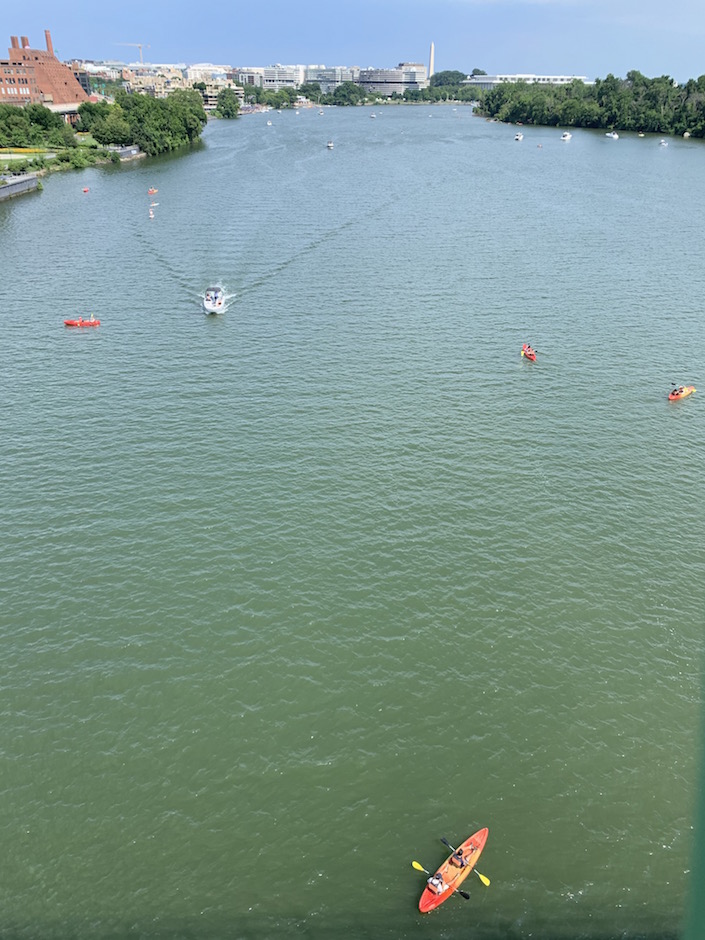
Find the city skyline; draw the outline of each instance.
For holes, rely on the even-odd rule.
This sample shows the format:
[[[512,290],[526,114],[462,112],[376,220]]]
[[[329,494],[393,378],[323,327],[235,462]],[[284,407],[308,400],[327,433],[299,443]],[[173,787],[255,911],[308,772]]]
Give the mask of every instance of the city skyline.
[[[193,20],[193,7],[180,0],[156,0],[148,5],[129,0],[113,8],[98,8],[84,0],[72,0],[63,8],[38,0],[29,9],[14,13],[6,22],[8,35],[29,35],[31,47],[39,46],[45,29],[51,30],[58,58],[139,61],[139,43],[145,62],[206,62],[244,66],[283,64],[316,64],[390,68],[402,60],[428,63],[430,43],[435,43],[435,71],[446,70],[559,74],[584,74],[591,79],[612,73],[622,78],[632,69],[651,77],[667,74],[681,83],[704,74],[705,6],[698,0],[678,0],[668,8],[659,0],[390,0],[343,0],[334,7],[319,0],[305,0],[298,4],[273,0],[263,8],[235,9],[212,3],[202,29]]]

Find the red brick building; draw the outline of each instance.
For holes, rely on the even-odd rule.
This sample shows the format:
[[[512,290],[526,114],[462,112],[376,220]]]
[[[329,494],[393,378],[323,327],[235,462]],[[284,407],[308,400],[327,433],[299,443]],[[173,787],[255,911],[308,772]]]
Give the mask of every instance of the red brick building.
[[[57,110],[68,110],[57,106],[74,106],[73,110],[89,98],[70,68],[59,61],[54,54],[50,31],[45,29],[46,50],[30,49],[27,37],[21,37],[21,46],[17,36],[12,37],[7,60],[0,60],[0,104],[25,105],[29,103],[39,103]]]

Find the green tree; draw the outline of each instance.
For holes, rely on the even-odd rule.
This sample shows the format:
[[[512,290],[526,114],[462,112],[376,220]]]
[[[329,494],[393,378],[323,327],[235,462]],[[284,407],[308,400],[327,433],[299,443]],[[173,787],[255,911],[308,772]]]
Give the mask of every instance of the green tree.
[[[345,81],[333,91],[332,99],[334,104],[342,106],[356,105],[365,100],[366,96],[365,90],[355,83],[350,81]]]
[[[106,117],[99,119],[92,127],[92,135],[99,144],[123,146],[134,143],[133,132],[120,105],[115,105]]]
[[[77,127],[77,131],[82,132],[90,132],[95,123],[106,118],[110,112],[112,106],[107,102],[104,101],[95,103],[88,101],[81,104],[78,109],[79,117],[79,121]]]
[[[50,146],[58,148],[73,148],[77,147],[77,142],[75,134],[71,126],[66,124],[62,121],[60,127],[52,129],[47,136],[47,141]]]
[[[240,105],[239,100],[232,88],[226,88],[219,92],[217,99],[217,104],[216,113],[220,116],[228,119],[237,117],[239,112]]]
[[[63,118],[42,105],[37,103],[33,103],[25,107],[25,113],[30,123],[38,126],[47,131],[65,126]]]
[[[298,89],[298,93],[311,101],[319,102],[321,94],[320,82],[303,83]]]
[[[457,86],[466,80],[467,74],[459,71],[448,71],[435,72],[430,79],[430,87],[449,86]]]

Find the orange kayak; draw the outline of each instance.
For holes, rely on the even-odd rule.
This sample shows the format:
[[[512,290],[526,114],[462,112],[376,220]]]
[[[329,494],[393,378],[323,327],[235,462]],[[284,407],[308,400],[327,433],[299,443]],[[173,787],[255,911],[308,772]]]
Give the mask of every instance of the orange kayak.
[[[435,874],[441,877],[445,888],[439,892],[427,884],[419,901],[419,911],[426,913],[438,907],[453,894],[471,872],[478,860],[487,840],[489,828],[483,828],[472,835],[457,848],[462,852],[466,865],[461,867],[454,863],[452,854],[438,869]]]
[[[521,351],[521,355],[525,357],[530,361],[535,362],[536,360],[536,352],[530,348],[528,344],[524,344]]]
[[[64,325],[71,327],[96,327],[100,325],[100,319],[95,319],[91,320],[80,317],[76,319],[64,319]]]
[[[668,400],[672,401],[679,400],[688,396],[697,390],[694,386],[683,386],[673,390],[668,394]]]

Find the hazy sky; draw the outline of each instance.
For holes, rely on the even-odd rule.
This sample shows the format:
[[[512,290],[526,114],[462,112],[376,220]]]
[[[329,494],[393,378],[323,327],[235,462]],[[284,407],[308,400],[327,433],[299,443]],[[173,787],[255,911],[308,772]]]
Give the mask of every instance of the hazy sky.
[[[226,3],[216,0],[203,4],[182,0],[126,0],[113,4],[96,4],[94,0],[66,0],[61,6],[54,0],[35,0],[31,5],[11,4],[2,18],[8,33],[1,47],[10,46],[10,35],[27,36],[32,47],[44,49],[44,30],[49,28],[59,59],[80,58],[138,60],[138,50],[119,43],[142,43],[145,62],[206,62],[244,66],[283,64],[312,64],[393,67],[402,60],[428,63],[430,43],[435,42],[435,70],[510,72],[584,75],[591,79],[612,73],[620,78],[633,68],[650,77],[669,75],[680,82],[705,74],[705,0],[445,0],[262,0],[256,3]]]

